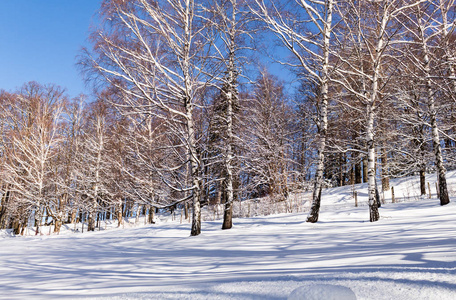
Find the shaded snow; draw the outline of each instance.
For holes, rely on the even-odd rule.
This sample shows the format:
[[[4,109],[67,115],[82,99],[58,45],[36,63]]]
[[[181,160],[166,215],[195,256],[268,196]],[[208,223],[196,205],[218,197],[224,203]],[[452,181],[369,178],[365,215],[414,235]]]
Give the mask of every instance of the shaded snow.
[[[287,300],[304,300],[302,299],[311,300],[323,300],[321,299],[330,300],[356,300],[356,296],[351,289],[346,287],[337,285],[319,284],[315,284],[313,285],[308,285],[295,289],[289,296]]]
[[[5,299],[274,299],[286,299],[296,288],[327,284],[350,288],[358,299],[456,299],[456,198],[448,205],[441,207],[434,193],[432,200],[415,194],[414,180],[402,179],[392,182],[402,203],[391,204],[385,192],[387,203],[380,208],[381,221],[369,223],[367,206],[353,207],[352,187],[328,189],[323,192],[323,205],[319,222],[315,224],[305,223],[306,213],[285,214],[263,217],[235,219],[233,229],[221,231],[221,221],[203,222],[203,233],[196,237],[189,237],[190,225],[177,222],[162,222],[146,227],[54,236],[24,237],[8,237],[0,239],[0,298]],[[453,171],[448,181],[450,188],[455,185],[456,176]],[[357,185],[362,203],[362,185]]]

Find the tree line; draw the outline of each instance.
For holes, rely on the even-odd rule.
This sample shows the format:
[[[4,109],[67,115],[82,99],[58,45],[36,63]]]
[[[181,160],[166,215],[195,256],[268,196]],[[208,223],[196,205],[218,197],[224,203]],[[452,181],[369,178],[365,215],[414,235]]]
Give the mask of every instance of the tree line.
[[[70,100],[59,87],[31,82],[14,92],[1,91],[1,190],[0,228],[12,228],[19,234],[29,225],[38,234],[43,223],[53,223],[57,233],[64,223],[87,222],[87,230],[94,230],[100,219],[118,219],[119,225],[126,216],[144,214],[152,224],[156,211],[183,208],[192,221],[191,236],[201,233],[201,209],[203,205],[224,204],[223,230],[232,228],[232,202],[264,197],[283,202],[293,192],[304,189],[313,190],[312,205],[307,222],[318,222],[322,188],[368,182],[369,221],[379,220],[379,178],[383,190],[389,189],[389,178],[420,174],[421,194],[425,194],[426,172],[437,172],[441,206],[449,203],[446,168],[453,168],[455,151],[454,112],[456,90],[455,61],[455,6],[453,0],[322,1],[306,0],[294,1],[226,0],[222,1],[170,0],[104,0],[100,6],[98,27],[89,35],[93,46],[80,56],[80,65],[87,79],[95,86],[95,100],[87,101],[83,96]],[[293,86],[268,72],[262,57],[275,55],[283,68],[294,74]]]

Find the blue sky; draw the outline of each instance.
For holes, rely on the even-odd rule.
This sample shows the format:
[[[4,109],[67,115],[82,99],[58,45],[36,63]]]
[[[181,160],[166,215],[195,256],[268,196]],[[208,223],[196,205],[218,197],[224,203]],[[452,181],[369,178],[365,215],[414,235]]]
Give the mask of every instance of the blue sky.
[[[87,39],[90,26],[96,21],[96,13],[102,0],[0,0],[0,88],[9,91],[13,91],[29,81],[36,81],[43,84],[53,83],[67,89],[68,95],[73,98],[81,93],[90,94],[90,89],[86,88],[76,64],[76,57],[80,52],[82,46],[88,46]]]
[[[96,14],[102,0],[0,0],[0,89],[12,92],[19,88],[25,83],[31,81],[36,81],[42,84],[56,84],[66,89],[69,97],[76,97],[82,93],[90,95],[91,91],[84,82],[76,63],[82,47],[86,46],[90,49],[87,40],[91,25],[96,23]],[[283,79],[290,80],[293,76],[282,66],[269,62],[263,57],[264,62],[268,67],[270,72]]]

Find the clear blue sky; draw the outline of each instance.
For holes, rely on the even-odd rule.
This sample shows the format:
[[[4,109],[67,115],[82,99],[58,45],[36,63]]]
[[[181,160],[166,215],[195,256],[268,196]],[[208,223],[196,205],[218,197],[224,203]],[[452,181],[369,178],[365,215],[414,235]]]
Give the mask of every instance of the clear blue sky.
[[[96,14],[102,0],[0,0],[0,89],[12,92],[19,88],[25,83],[31,81],[36,81],[42,84],[56,84],[66,89],[69,97],[75,97],[82,93],[90,95],[91,91],[85,84],[77,66],[77,55],[81,54],[81,49],[84,45],[90,48],[87,41],[90,26],[96,24]],[[289,80],[293,77],[288,70],[281,66],[267,62],[270,72],[283,79]],[[284,55],[288,55],[287,51]]]
[[[96,22],[96,13],[102,0],[0,0],[0,88],[9,91],[13,91],[29,81],[36,81],[43,84],[53,83],[67,89],[68,96],[74,97],[82,93],[90,94],[90,89],[86,88],[76,64],[76,57],[80,52],[82,46],[88,46],[87,39],[90,25]]]

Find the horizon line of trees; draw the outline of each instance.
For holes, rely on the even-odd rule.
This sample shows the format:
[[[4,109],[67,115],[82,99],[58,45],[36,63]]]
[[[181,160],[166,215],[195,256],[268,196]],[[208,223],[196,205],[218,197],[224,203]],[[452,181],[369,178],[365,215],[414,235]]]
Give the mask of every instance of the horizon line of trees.
[[[34,226],[38,235],[43,219],[50,219],[57,233],[63,223],[87,220],[88,230],[94,230],[100,218],[117,218],[119,222],[132,211],[148,215],[151,223],[157,210],[183,207],[192,220],[191,236],[201,233],[201,205],[224,204],[223,230],[232,228],[232,202],[267,196],[276,201],[284,201],[294,191],[305,188],[314,191],[308,222],[318,222],[322,187],[368,182],[370,222],[379,219],[378,178],[384,191],[389,189],[389,178],[420,174],[420,194],[426,194],[425,177],[427,172],[437,172],[440,204],[449,204],[446,170],[455,168],[456,45],[454,0],[323,1],[303,0],[298,2],[219,0],[214,1],[136,0],[104,0],[100,9],[100,26],[91,33],[92,49],[86,49],[79,61],[86,75],[98,88],[95,101],[87,102],[84,98],[68,99],[61,88],[30,82],[14,93],[1,91],[1,191],[0,228],[14,228],[17,234],[27,226]],[[297,88],[292,90],[261,66],[261,56],[272,50],[282,55],[282,64],[296,75]]]

